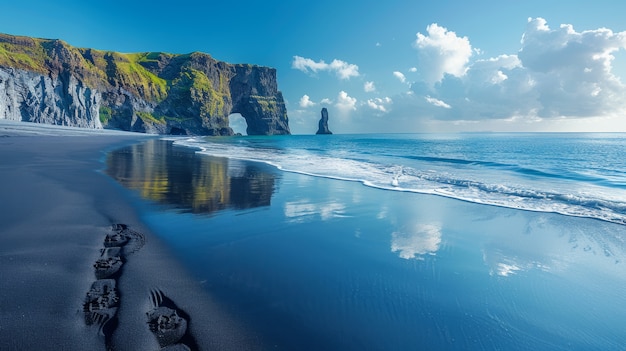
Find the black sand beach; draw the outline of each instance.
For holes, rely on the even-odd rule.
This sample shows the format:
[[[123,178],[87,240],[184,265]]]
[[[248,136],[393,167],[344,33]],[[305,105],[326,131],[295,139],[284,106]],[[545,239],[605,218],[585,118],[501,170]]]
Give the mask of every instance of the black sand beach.
[[[201,350],[256,349],[254,339],[241,330],[231,318],[220,311],[211,299],[171,256],[166,247],[143,226],[130,203],[128,191],[100,172],[103,150],[143,141],[150,136],[126,133],[86,131],[7,122],[3,120],[0,126],[0,192],[2,199],[0,238],[0,350],[157,350],[163,348]]]
[[[625,226],[596,219],[486,205],[437,196],[379,189],[359,183],[284,171],[263,163],[205,155],[190,148],[150,136],[107,131],[82,130],[0,121],[0,193],[2,197],[0,244],[0,350],[415,350],[621,350],[624,344]],[[280,154],[289,144],[319,151],[323,140],[294,137],[277,140],[279,148],[266,148],[262,142],[253,151]],[[358,136],[337,136],[334,140],[351,146]],[[216,140],[215,147],[240,140]],[[350,159],[340,159],[339,165],[351,165]],[[257,143],[263,139],[245,138]]]

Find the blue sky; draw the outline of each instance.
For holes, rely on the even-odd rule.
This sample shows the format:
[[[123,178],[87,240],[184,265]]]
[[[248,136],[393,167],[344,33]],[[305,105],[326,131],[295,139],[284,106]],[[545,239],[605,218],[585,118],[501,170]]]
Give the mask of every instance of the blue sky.
[[[620,1],[365,1],[255,1],[221,2],[190,0],[162,3],[154,1],[40,1],[2,1],[0,33],[62,39],[72,45],[124,52],[162,51],[176,53],[205,52],[222,61],[277,67],[279,87],[286,99],[293,134],[315,133],[322,106],[329,108],[330,128],[335,133],[385,132],[526,131],[626,131],[626,2]]]

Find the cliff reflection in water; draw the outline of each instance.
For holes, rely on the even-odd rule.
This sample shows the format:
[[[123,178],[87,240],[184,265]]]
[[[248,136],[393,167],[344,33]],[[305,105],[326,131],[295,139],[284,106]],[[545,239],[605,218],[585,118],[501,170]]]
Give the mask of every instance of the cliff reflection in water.
[[[243,209],[270,205],[272,195],[274,191],[279,173],[271,171],[268,166],[196,154],[193,150],[173,145],[171,141],[151,140],[145,143],[127,147],[108,153],[106,161],[106,173],[128,188],[138,191],[142,197],[164,204],[172,205],[177,208],[194,213],[209,213],[230,208]]]

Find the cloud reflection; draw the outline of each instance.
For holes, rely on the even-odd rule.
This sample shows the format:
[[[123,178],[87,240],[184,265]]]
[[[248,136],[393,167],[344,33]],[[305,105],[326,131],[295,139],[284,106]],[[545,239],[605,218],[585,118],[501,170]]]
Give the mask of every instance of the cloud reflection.
[[[286,202],[284,206],[284,213],[287,218],[294,222],[302,222],[316,220],[318,215],[320,219],[324,221],[338,217],[345,217],[345,205],[337,202],[317,203],[313,203],[308,200],[299,200],[301,201]]]
[[[434,255],[439,249],[441,242],[441,226],[438,224],[417,224],[407,230],[396,231],[392,233],[391,250],[393,252],[398,252],[399,257],[406,259],[423,259],[422,256],[427,254]]]
[[[499,262],[496,266],[496,271],[497,275],[504,276],[508,276],[514,274],[519,271],[523,269],[522,268],[514,264],[510,264]],[[490,273],[493,275],[493,272]]]
[[[496,260],[490,263],[489,275],[493,276],[495,275],[503,277],[508,277],[519,273],[536,269],[548,272],[554,270],[558,263],[554,262],[550,262],[554,265],[543,262],[524,260],[518,257],[506,257],[501,254],[495,254],[490,258],[484,254],[483,258],[488,264],[490,260]]]

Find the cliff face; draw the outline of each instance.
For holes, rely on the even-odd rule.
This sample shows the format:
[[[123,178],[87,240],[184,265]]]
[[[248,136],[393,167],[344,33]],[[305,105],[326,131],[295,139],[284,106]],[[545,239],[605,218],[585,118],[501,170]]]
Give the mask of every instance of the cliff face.
[[[12,68],[7,69],[0,67],[0,118],[28,121],[39,123],[64,125],[88,128],[102,128],[98,113],[101,100],[100,93],[85,86],[73,76],[57,77],[53,78],[36,73]]]
[[[227,117],[232,113],[241,113],[248,123],[247,133],[251,135],[289,134],[288,118],[282,94],[278,91],[275,68],[221,62],[204,53],[177,55],[162,53],[146,53],[128,54],[75,48],[62,41],[0,35],[0,118],[88,128],[112,128],[133,131],[166,134],[205,135],[233,135]]]

